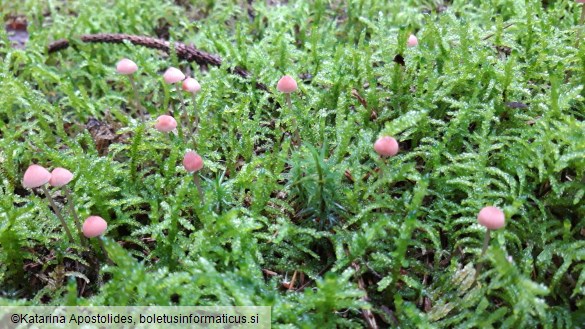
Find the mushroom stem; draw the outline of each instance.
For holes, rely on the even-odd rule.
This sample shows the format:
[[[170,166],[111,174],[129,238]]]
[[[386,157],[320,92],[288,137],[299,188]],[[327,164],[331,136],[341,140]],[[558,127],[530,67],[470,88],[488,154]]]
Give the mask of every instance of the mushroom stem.
[[[102,250],[106,259],[107,264],[112,266],[114,265],[113,261],[109,258],[108,254],[103,241],[102,238],[103,237],[97,237],[98,243],[99,243]]]
[[[194,178],[194,182],[198,190],[201,202],[201,203],[205,203],[204,198],[203,190],[202,189],[200,180],[198,176],[197,172],[194,172],[193,174]]]
[[[83,233],[79,219],[73,203],[73,198],[70,191],[67,187],[62,188],[65,192],[67,202],[70,208],[70,210],[73,216],[75,225],[77,229],[81,244],[84,246],[86,245],[86,241],[84,236]]]
[[[198,130],[199,118],[196,105],[196,96],[197,95],[193,94],[193,108],[194,118],[194,122],[192,123],[191,124],[193,136],[194,147],[196,147],[195,135],[197,134]]]
[[[175,84],[177,92],[179,95],[179,103],[180,101],[177,111],[181,112],[180,113],[180,119],[181,117],[179,124],[177,125],[178,131],[178,133],[181,139],[185,140],[187,139],[187,135],[183,135],[182,129],[182,125],[186,123],[187,121],[185,117],[186,111],[185,107],[184,106],[184,99],[183,92],[181,88],[179,83]],[[179,117],[179,115],[176,116]]]
[[[292,123],[294,127],[295,131],[294,132],[294,144],[296,144],[298,148],[299,147],[300,147],[301,140],[300,136],[299,129],[297,122],[297,114],[295,110],[294,110],[292,106],[291,95],[290,93],[285,93],[285,95],[286,103],[288,107],[293,115]]]
[[[486,229],[486,233],[485,233],[483,246],[482,251],[479,258],[481,259],[484,256],[489,244],[491,236],[490,233],[490,229]],[[481,270],[482,266],[481,262],[478,262],[475,273],[475,278],[477,278]]]
[[[141,108],[139,100],[138,92],[136,86],[136,84],[132,75],[128,75],[133,90],[134,96],[134,103],[136,112],[141,119],[141,120],[144,125],[145,121],[145,116]]]
[[[61,223],[68,237],[69,241],[73,243],[74,241],[73,237],[65,221],[53,200],[48,190],[45,185],[42,185],[41,187],[46,196],[50,203],[50,204]]]

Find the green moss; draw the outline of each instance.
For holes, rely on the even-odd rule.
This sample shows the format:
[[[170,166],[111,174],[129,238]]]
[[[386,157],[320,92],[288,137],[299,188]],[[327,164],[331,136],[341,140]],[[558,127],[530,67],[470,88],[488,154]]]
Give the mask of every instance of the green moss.
[[[30,37],[24,50],[11,48],[6,31],[0,30],[0,304],[135,305],[271,305],[274,327],[366,327],[362,311],[371,310],[379,326],[422,327],[570,328],[585,326],[585,105],[584,101],[585,43],[576,43],[580,7],[572,1],[501,0],[477,1],[371,1],[291,1],[286,4],[262,1],[121,1],[75,0],[62,5],[26,0],[1,7],[2,16],[26,14]],[[66,244],[56,218],[41,196],[21,187],[22,175],[30,163],[70,169],[76,177],[71,184],[80,216],[101,215],[109,224],[105,247],[117,266],[108,266],[96,242],[91,250]],[[193,99],[201,117],[195,150],[205,158],[205,167],[199,174],[205,195],[202,201],[192,178],[181,166],[182,154],[193,147],[190,139],[170,138],[152,129],[152,121],[180,100],[174,89],[163,84],[160,76],[168,66],[178,66],[198,79],[203,90]],[[106,32],[155,36],[161,34],[222,57],[222,67],[201,67],[151,49],[124,44],[84,44],[79,35]],[[136,77],[141,103],[152,119],[143,127],[132,117],[128,79],[115,73],[115,63],[126,56],[140,66]],[[485,205],[497,205],[506,211],[507,227],[493,233],[486,255],[480,258],[484,229],[476,223],[476,214]],[[371,146],[380,135],[393,135],[402,148],[396,158],[380,159]],[[300,85],[289,110],[274,86],[283,74],[293,75]],[[53,54],[46,53],[48,42],[68,37],[74,46]],[[229,73],[236,65],[252,72],[249,80]],[[420,45],[408,49],[404,43],[415,32]],[[292,143],[296,125],[301,135],[301,146]],[[297,291],[284,289],[295,274]],[[273,94],[255,88],[255,82],[265,83]],[[90,281],[80,297],[77,282]],[[193,110],[193,100],[186,97],[186,110]],[[484,270],[476,275],[474,268],[480,261]]]

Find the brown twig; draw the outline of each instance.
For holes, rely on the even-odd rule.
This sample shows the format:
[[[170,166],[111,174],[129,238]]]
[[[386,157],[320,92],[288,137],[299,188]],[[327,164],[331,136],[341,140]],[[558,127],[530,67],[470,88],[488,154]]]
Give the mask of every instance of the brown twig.
[[[171,45],[169,41],[150,37],[125,34],[105,33],[91,34],[81,35],[80,40],[86,43],[122,43],[127,41],[134,45],[138,45],[153,49],[160,50],[168,54],[171,50]],[[176,54],[179,59],[191,62],[195,62],[200,65],[209,65],[218,67],[222,65],[222,60],[220,56],[202,51],[191,45],[187,45],[180,42],[175,42],[174,47]],[[68,48],[71,43],[65,39],[60,39],[49,44],[48,49],[49,54]],[[246,79],[250,78],[251,74],[241,67],[235,67],[229,70],[232,73],[240,76]],[[266,91],[268,91],[267,87],[261,83],[256,83],[256,88]]]
[[[482,41],[488,40],[489,39],[495,35],[495,33],[492,33],[486,36],[487,37],[482,38]],[[510,23],[508,24],[502,28],[504,29],[502,30],[505,30],[510,27],[516,24],[514,23]]]
[[[371,310],[365,308],[360,311],[362,311],[362,315],[368,326],[368,328],[377,329],[378,327],[375,317]],[[367,302],[369,299],[367,292],[365,283],[362,277],[357,275],[360,268],[357,262],[352,262],[351,266],[355,269],[358,280],[358,288],[364,292],[364,297],[363,295],[362,300]]]

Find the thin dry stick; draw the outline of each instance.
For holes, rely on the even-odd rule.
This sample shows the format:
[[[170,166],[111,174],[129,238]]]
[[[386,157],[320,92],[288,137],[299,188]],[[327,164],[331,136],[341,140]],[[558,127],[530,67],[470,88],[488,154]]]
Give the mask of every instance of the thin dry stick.
[[[493,34],[490,34],[482,39],[484,41],[494,36],[495,34],[496,33],[491,33]],[[504,29],[504,30],[516,24],[514,23],[510,23],[508,24],[502,28]]]
[[[50,203],[50,204],[61,223],[67,235],[70,242],[73,243],[74,241],[73,237],[65,221],[53,200],[49,192],[46,187],[43,184],[42,189]]]
[[[358,282],[358,288],[364,292],[364,296],[361,299],[366,302],[369,300],[365,283],[362,277],[357,275],[360,269],[358,262],[352,262],[351,266],[354,268]],[[363,308],[361,311],[363,317],[367,324],[370,329],[377,329],[378,326],[373,313],[368,309]],[[349,257],[349,251],[346,247],[345,252]]]
[[[295,270],[292,277],[290,283],[289,281],[289,285],[288,290],[292,290],[294,289],[294,285],[296,281],[297,273],[297,271]]]
[[[75,225],[77,229],[81,244],[84,246],[86,245],[85,237],[83,234],[79,218],[75,209],[72,196],[68,188],[65,186],[63,189],[65,192],[67,200],[68,205],[69,203],[70,210],[74,218]]]

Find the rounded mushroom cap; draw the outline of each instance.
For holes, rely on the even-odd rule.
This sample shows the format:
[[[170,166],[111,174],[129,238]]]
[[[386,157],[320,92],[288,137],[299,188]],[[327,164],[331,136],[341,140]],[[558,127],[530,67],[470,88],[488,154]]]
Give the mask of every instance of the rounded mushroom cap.
[[[56,187],[60,187],[67,184],[73,179],[73,175],[69,170],[62,168],[59,167],[54,169],[51,173],[51,177],[49,181],[49,185]]]
[[[407,46],[409,47],[413,47],[418,45],[418,40],[416,36],[412,34],[411,34],[408,39],[407,42]]]
[[[162,115],[157,118],[157,119],[154,126],[158,131],[167,133],[171,131],[177,127],[177,123],[175,119],[171,116],[167,115]]]
[[[132,74],[137,71],[138,67],[136,63],[129,59],[125,58],[124,58],[117,63],[116,69],[119,74],[128,75]]]
[[[45,184],[51,179],[51,174],[43,167],[39,165],[33,164],[28,167],[24,174],[22,183],[25,188],[35,188]]]
[[[85,237],[89,238],[96,237],[103,234],[107,228],[107,222],[102,218],[98,216],[89,216],[84,222],[82,228],[83,233]]]
[[[482,208],[479,213],[477,217],[479,223],[489,229],[495,230],[500,228],[505,225],[505,216],[504,212],[500,209],[496,207],[492,206],[487,206]]]
[[[278,91],[282,92],[283,93],[291,93],[297,90],[298,89],[297,82],[291,76],[287,75],[285,75],[278,81],[277,86]]]
[[[185,169],[189,172],[194,172],[198,171],[203,168],[203,161],[202,157],[195,152],[193,151],[188,151],[185,155],[183,161],[183,165]]]
[[[189,77],[190,78],[185,79],[182,84],[182,89],[187,92],[189,92],[194,94],[200,91],[201,89],[201,87],[197,80]]]
[[[165,82],[171,84],[173,84],[181,81],[185,79],[185,75],[178,69],[173,67],[169,67],[166,71],[163,76]]]
[[[380,156],[385,157],[389,157],[393,156],[397,154],[399,150],[399,145],[397,141],[393,138],[389,136],[385,136],[378,139],[374,144],[374,149]]]

